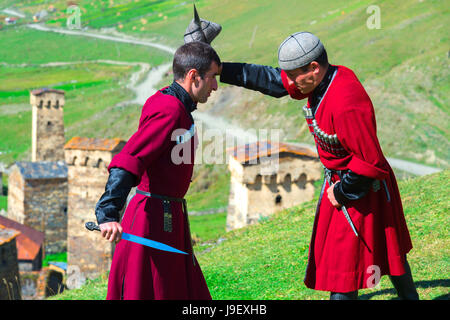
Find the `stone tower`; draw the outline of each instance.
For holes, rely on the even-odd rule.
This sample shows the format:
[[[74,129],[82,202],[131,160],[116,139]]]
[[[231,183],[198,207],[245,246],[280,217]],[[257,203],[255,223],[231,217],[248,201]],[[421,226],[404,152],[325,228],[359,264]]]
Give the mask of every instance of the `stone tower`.
[[[262,218],[267,217],[276,212],[299,204],[302,202],[312,200],[314,193],[313,182],[321,178],[321,167],[316,153],[306,148],[284,143],[257,142],[234,148],[228,151],[229,157],[229,168],[231,175],[230,192],[226,227],[227,231],[258,222]]]
[[[65,103],[64,95],[64,91],[46,88],[32,91],[30,95],[30,103],[32,106],[32,161],[64,161],[64,145],[65,141],[64,134],[63,111],[63,107]]]
[[[118,139],[102,139],[73,137],[65,146],[65,156],[68,167],[68,182],[69,186],[68,197],[68,270],[83,279],[87,278],[94,278],[109,270],[114,248],[112,244],[102,238],[99,232],[88,231],[85,227],[85,223],[91,221],[96,222],[95,211],[95,206],[105,189],[105,185],[109,176],[107,168],[112,159],[125,145],[125,141]],[[75,284],[71,284],[72,288],[81,285],[83,280]]]
[[[9,175],[8,198],[8,206],[7,217],[10,219],[45,233],[45,254],[54,253],[65,252],[67,248],[67,197],[68,187],[67,180],[68,172],[66,164],[62,161],[54,162],[40,161],[38,162],[16,162],[12,167]]]

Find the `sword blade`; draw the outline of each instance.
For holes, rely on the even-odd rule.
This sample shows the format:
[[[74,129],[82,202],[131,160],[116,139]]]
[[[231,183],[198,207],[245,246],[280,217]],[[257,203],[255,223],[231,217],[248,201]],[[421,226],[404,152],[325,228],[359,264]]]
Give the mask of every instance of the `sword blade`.
[[[136,243],[149,247],[163,251],[178,253],[187,255],[188,253],[185,252],[177,249],[168,245],[152,240],[138,236],[123,232],[122,231],[122,235],[121,239],[132,242]],[[85,227],[90,231],[101,231],[99,227],[93,222],[86,222]]]
[[[187,253],[165,244],[152,240],[134,235],[127,233],[123,232],[122,235],[121,239],[140,244],[145,246],[164,251],[178,253],[187,255]]]
[[[343,212],[346,219],[350,225],[353,231],[357,238],[359,236],[354,225],[346,208],[343,204],[341,207],[342,211]]]

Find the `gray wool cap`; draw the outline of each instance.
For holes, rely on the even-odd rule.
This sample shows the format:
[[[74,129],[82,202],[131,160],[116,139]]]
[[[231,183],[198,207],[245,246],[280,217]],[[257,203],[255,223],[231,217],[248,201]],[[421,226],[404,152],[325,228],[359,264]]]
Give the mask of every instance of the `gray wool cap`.
[[[184,42],[187,43],[197,41],[205,42],[209,44],[213,41],[216,36],[221,32],[222,28],[219,24],[200,18],[194,4],[194,17],[186,29],[184,36]]]
[[[318,58],[324,50],[324,47],[320,39],[311,33],[307,32],[297,32],[286,38],[281,44],[278,51],[278,60],[280,68],[284,70],[292,70],[306,65]]]
[[[201,41],[210,44],[215,37],[220,33],[222,28],[219,24],[202,19],[200,19],[201,23],[201,31],[196,23],[194,18],[188,26],[184,35],[184,39],[185,43],[196,41]]]

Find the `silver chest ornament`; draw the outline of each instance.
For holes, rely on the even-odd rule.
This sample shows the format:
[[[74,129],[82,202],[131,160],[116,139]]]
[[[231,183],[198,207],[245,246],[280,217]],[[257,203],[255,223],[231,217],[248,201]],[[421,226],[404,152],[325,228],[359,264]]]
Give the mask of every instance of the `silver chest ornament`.
[[[334,155],[338,157],[343,157],[348,154],[342,146],[338,139],[337,134],[328,134],[321,129],[318,125],[316,120],[312,120],[313,134],[315,137],[317,142],[323,150]]]
[[[308,125],[312,127],[312,133],[315,138],[316,142],[318,143],[322,150],[332,154],[337,157],[344,157],[348,155],[347,151],[344,149],[337,136],[337,134],[328,134],[318,126],[317,122],[314,117],[312,110],[305,105],[303,108],[304,115],[307,121]]]

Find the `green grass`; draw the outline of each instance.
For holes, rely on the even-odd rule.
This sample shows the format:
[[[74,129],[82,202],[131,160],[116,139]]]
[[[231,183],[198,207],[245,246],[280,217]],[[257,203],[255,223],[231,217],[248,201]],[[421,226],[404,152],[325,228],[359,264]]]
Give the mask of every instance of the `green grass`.
[[[353,69],[364,84],[373,101],[376,110],[379,138],[386,155],[447,168],[450,156],[449,107],[449,69],[447,65],[449,10],[443,1],[404,1],[400,4],[395,1],[363,1],[359,0],[310,3],[288,0],[281,7],[277,2],[266,0],[242,3],[235,0],[214,1],[206,0],[195,2],[201,16],[220,23],[223,27],[222,32],[214,42],[214,46],[224,61],[243,61],[277,66],[276,53],[279,44],[288,34],[301,30],[308,30],[318,34],[326,46],[332,63],[345,65]],[[0,60],[10,63],[40,63],[58,61],[105,59],[149,62],[156,64],[170,60],[169,56],[154,49],[80,37],[75,37],[37,31],[20,26],[3,30]],[[77,3],[82,10],[82,26],[91,28],[112,27],[121,32],[135,36],[148,38],[176,47],[182,43],[182,35],[192,16],[192,4],[169,1],[93,1],[83,0]],[[312,142],[306,129],[300,108],[303,103],[286,98],[275,99],[246,91],[237,97],[221,112],[217,113],[240,123],[243,127],[260,128],[283,128],[287,140]],[[370,4],[379,5],[381,12],[381,30],[369,30],[365,24],[369,16],[365,11]],[[61,25],[65,21],[67,1],[51,1],[58,11],[49,15],[48,25]],[[38,1],[20,1],[16,6],[31,17],[32,13],[47,7],[49,3]],[[18,92],[8,91],[10,98],[0,97],[0,105],[18,93],[17,101],[26,102],[23,90]],[[0,5],[8,6],[11,2],[3,1]]]
[[[1,31],[2,45],[0,48],[0,62],[4,62],[12,64],[19,64],[23,63],[34,64],[40,64],[54,62],[63,62],[96,60],[101,59],[106,60],[139,62],[146,62],[154,66],[172,60],[169,54],[160,50],[144,46],[133,45],[104,40],[93,38],[78,36],[71,36],[49,32],[38,31],[21,26],[11,29]],[[18,50],[10,50],[14,48]]]
[[[3,67],[0,76],[0,97],[15,96],[24,96],[29,97],[29,90],[44,87],[50,87],[65,90],[71,90],[98,85],[112,79],[117,79],[126,80],[132,67],[125,66],[89,63],[79,63],[77,64],[64,66],[52,67],[28,66],[24,67],[10,66]]]
[[[126,116],[137,109],[121,110],[117,126],[104,124],[109,121],[99,121],[91,117],[112,108],[118,103],[132,98],[132,93],[123,87],[136,68],[98,63],[79,63],[72,65],[56,67],[39,67],[40,64],[55,62],[73,62],[89,60],[106,59],[118,61],[139,61],[157,65],[170,59],[168,54],[155,49],[79,37],[69,37],[57,34],[41,32],[22,27],[6,29],[1,32],[2,42],[0,49],[0,62],[7,63],[0,66],[0,125],[2,129],[0,143],[0,161],[8,165],[17,160],[26,160],[30,158],[31,136],[31,107],[27,108],[30,90],[46,86],[66,91],[66,102],[64,118],[66,129],[66,140],[75,135],[95,136],[100,132],[106,137],[119,137],[128,139],[135,127],[135,121],[129,121],[124,125],[124,120],[131,120]],[[98,126],[86,126],[89,122]],[[124,129],[120,134],[116,128]],[[75,127],[83,129],[75,132]]]
[[[226,211],[220,213],[200,215],[198,216],[189,216],[192,239],[198,244],[207,242],[215,240],[226,233],[226,218],[227,214]]]
[[[8,202],[7,198],[8,188],[8,177],[5,172],[1,175],[2,177],[0,180],[0,186],[2,187],[2,191],[4,192],[0,192],[0,210],[4,209],[5,211],[7,210]]]
[[[329,294],[308,289],[302,283],[306,266],[310,236],[315,205],[314,201],[305,205],[285,211],[262,224],[235,231],[227,235],[228,240],[208,254],[200,255],[200,262],[215,299],[326,299]],[[450,221],[447,213],[450,208],[450,203],[447,195],[450,170],[442,173],[404,181],[400,185],[406,217],[414,247],[408,257],[421,299],[433,299],[445,296],[448,292],[446,284],[450,275],[450,245],[447,233]],[[379,289],[360,290],[361,299],[387,299],[396,298],[388,277],[383,277]]]
[[[132,72],[136,71],[138,67],[113,65],[102,63],[76,63],[71,65],[48,67],[40,67],[31,65],[23,66],[12,65],[4,67],[0,77],[0,102],[4,103],[0,108],[0,125],[3,124],[2,137],[0,144],[1,155],[0,160],[8,164],[16,160],[29,157],[29,152],[31,145],[31,108],[29,104],[29,92],[34,89],[42,87],[49,87],[64,90],[66,103],[64,110],[64,120],[66,128],[66,140],[81,133],[73,129],[86,123],[92,117],[122,101],[132,98],[132,93],[127,89],[123,89],[123,84],[127,82]],[[100,130],[107,137],[119,137],[127,139],[130,133],[125,130],[120,133],[114,130],[115,126],[84,126],[86,136],[96,136]],[[120,119],[129,120],[122,112]],[[116,119],[111,111],[111,117],[105,119]],[[117,127],[122,128],[119,119]],[[136,109],[131,107],[127,112]]]
[[[303,283],[316,202],[316,200],[285,210],[258,224],[232,231],[224,235],[226,240],[205,250],[200,246],[195,247],[197,257],[201,266],[213,298],[217,300],[227,299],[296,300],[328,299],[329,293],[307,289]],[[414,247],[408,256],[414,279],[420,298],[424,300],[441,299],[448,299],[448,280],[450,276],[450,241],[448,237],[450,203],[447,194],[449,185],[450,169],[440,173],[403,181],[399,183],[406,218]],[[107,283],[106,275],[77,290],[69,291],[51,299],[104,299]],[[359,299],[389,300],[398,298],[387,276],[381,278],[380,288],[360,290]]]
[[[3,209],[6,211],[7,209],[7,196],[5,195],[0,195],[0,210]]]
[[[205,164],[203,165],[197,164],[194,169],[194,173],[191,184],[186,196],[189,205],[189,210],[194,211],[201,211],[213,208],[219,208],[226,207],[228,203],[229,189],[230,173],[226,165],[219,165]]]
[[[410,0],[399,3],[395,1],[345,1],[301,3],[301,10],[287,10],[300,7],[298,1],[286,1],[284,7],[269,1],[260,1],[256,4],[238,4],[231,0],[205,8],[206,15],[222,23],[223,31],[214,43],[223,61],[236,61],[257,63],[277,66],[276,53],[280,42],[291,33],[303,30],[308,30],[318,35],[326,46],[331,63],[351,67],[363,83],[372,99],[376,110],[379,140],[386,155],[447,168],[450,157],[449,96],[450,71],[447,58],[449,28],[447,22],[449,15],[448,6],[439,1],[418,2]],[[215,108],[217,115],[232,119],[245,127],[256,128],[283,128],[286,139],[312,143],[309,133],[305,130],[301,107],[306,101],[295,101],[289,98],[277,99],[246,91],[239,94],[220,112]],[[364,10],[371,4],[379,5],[381,12],[381,30],[370,30],[365,26],[368,15]],[[249,43],[255,33],[252,47]]]
[[[105,274],[93,280],[87,279],[85,284],[82,288],[70,290],[66,290],[61,294],[47,298],[49,300],[104,300],[106,296],[108,275]]]
[[[42,263],[42,267],[46,267],[49,266],[49,262],[67,262],[67,252],[60,252],[62,253],[49,254],[45,256]]]

